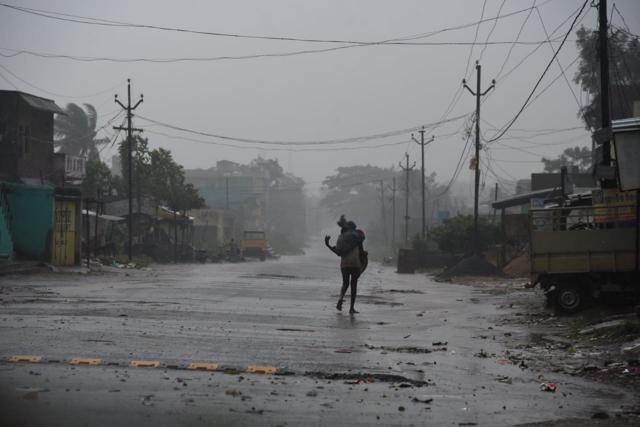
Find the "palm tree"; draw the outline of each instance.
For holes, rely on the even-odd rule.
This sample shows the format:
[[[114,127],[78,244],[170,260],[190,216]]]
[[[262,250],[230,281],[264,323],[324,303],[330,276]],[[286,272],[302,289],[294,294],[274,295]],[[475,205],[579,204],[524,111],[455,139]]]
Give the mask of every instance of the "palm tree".
[[[93,106],[89,104],[84,104],[84,109],[76,104],[70,102],[65,109],[66,115],[57,115],[55,121],[54,130],[55,138],[55,144],[59,152],[85,157],[89,160],[99,160],[99,154],[98,147],[109,142],[109,138],[96,139],[97,112]]]

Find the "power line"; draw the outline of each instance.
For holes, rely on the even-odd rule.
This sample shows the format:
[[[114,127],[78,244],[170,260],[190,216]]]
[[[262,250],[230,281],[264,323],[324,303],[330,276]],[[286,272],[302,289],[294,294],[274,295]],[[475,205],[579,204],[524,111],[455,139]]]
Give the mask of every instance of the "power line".
[[[576,103],[579,109],[582,109],[582,105],[578,99],[573,88],[570,83],[560,62],[559,58],[555,57],[557,64],[560,69],[568,88],[571,92]],[[550,37],[540,11],[536,8],[537,15],[538,17],[547,39],[550,39]],[[548,44],[552,52],[555,53],[555,51],[551,43]]]
[[[486,142],[492,142],[497,140],[503,136],[508,130],[516,121],[524,110],[534,94],[540,84],[545,76],[551,65],[564,45],[569,35],[572,31],[579,17],[586,6],[590,0],[585,0],[579,13],[574,19],[562,42],[557,50],[545,68],[542,74],[536,83],[520,109],[516,115],[504,126],[502,131],[497,135]]]
[[[533,10],[536,6],[535,5],[537,0],[533,0],[532,6],[531,7],[520,28],[516,37],[516,41],[518,41],[520,36],[530,17]],[[510,57],[513,50],[515,44],[513,44],[510,48],[504,61],[496,77],[497,78],[499,78]]]
[[[631,35],[630,28],[627,24],[623,14],[621,13],[616,4],[617,3],[613,3],[612,10],[612,14],[614,10],[615,11],[616,11],[618,15],[621,19],[626,29],[628,34]],[[638,38],[637,34],[635,37]]]
[[[300,38],[302,37],[257,35],[196,30],[186,28],[134,23],[69,14],[47,10],[23,7],[0,2],[0,6],[14,10],[22,13],[34,15],[49,19],[80,24],[110,27],[118,27],[144,29],[175,32],[199,35],[244,39],[252,39],[278,41],[287,41],[311,43],[323,43],[365,45],[385,43],[385,41],[372,42],[338,39]],[[467,28],[479,24],[474,22],[452,27],[448,27],[428,33],[418,35],[401,37],[389,40],[404,40],[428,37],[445,32]],[[501,19],[529,11],[532,8],[526,8],[491,18],[483,19],[479,23],[487,22]],[[548,3],[553,0],[548,0],[542,4]]]
[[[266,145],[332,145],[364,142],[408,133],[419,130],[422,126],[429,127],[433,126],[437,124],[453,122],[466,117],[466,115],[457,116],[443,121],[396,130],[376,134],[344,138],[320,140],[292,141],[266,140],[230,136],[201,131],[194,130],[158,121],[139,115],[136,116],[140,119],[164,127],[183,132],[225,140],[243,143]]]
[[[513,67],[501,77],[500,81],[503,82],[515,71],[525,62],[536,52],[544,45],[542,43],[534,48],[526,55]],[[579,14],[580,8],[578,8],[572,13],[551,32],[551,37],[564,26],[574,15]],[[584,18],[589,14],[587,13],[579,19],[578,23],[581,23]],[[483,101],[484,102],[492,96],[490,93]]]
[[[492,27],[485,40],[485,42],[488,42],[494,31],[497,25],[497,21],[494,21]],[[506,2],[506,0],[502,0],[502,1],[498,9],[497,15],[498,14],[499,16]],[[481,61],[484,53],[487,47],[486,43],[482,49],[478,60]]]
[[[484,0],[482,6],[480,20],[479,20],[475,30],[474,40],[471,46],[468,57],[467,58],[467,62],[465,68],[465,78],[468,77],[469,70],[469,66],[471,62],[471,58],[477,41],[479,29],[482,21],[484,17],[485,9],[487,4],[487,0]]]
[[[437,199],[443,197],[450,189],[453,184],[457,179],[462,169],[464,162],[468,156],[471,146],[470,142],[472,133],[469,132],[466,139],[465,144],[458,160],[456,167],[452,176],[445,188],[442,192],[437,195],[433,196],[432,199]]]
[[[87,98],[99,95],[108,92],[112,91],[122,85],[121,83],[109,88],[100,91],[95,93],[84,95],[76,95],[72,96],[49,91],[33,84],[25,80],[19,76],[14,73],[5,66],[0,63],[0,67],[16,79],[25,84],[31,87],[49,95],[60,97],[69,98]],[[11,85],[17,89],[17,88],[12,82]]]
[[[545,40],[517,41],[457,42],[448,41],[438,42],[384,42],[352,45],[320,49],[299,50],[284,52],[218,56],[206,57],[168,57],[164,58],[144,57],[102,57],[74,55],[36,51],[24,49],[17,49],[5,47],[0,47],[1,50],[13,52],[9,54],[0,53],[2,57],[9,58],[26,55],[47,59],[63,59],[78,62],[100,62],[133,63],[145,62],[150,63],[208,62],[231,60],[242,60],[275,57],[287,57],[307,54],[322,53],[353,47],[376,46],[444,46],[448,47],[452,46],[499,45],[511,44],[515,43],[519,45],[538,45],[550,42],[559,42],[558,39]]]
[[[259,150],[271,152],[321,152],[325,151],[330,152],[335,152],[336,150],[345,151],[355,151],[377,149],[386,147],[397,146],[406,144],[406,141],[354,147],[342,147],[338,148],[334,147],[328,148],[312,148],[304,149],[268,147],[268,148],[243,145],[237,145],[215,141],[208,141],[176,135],[145,129],[145,133],[163,136],[172,139],[176,139],[207,145],[211,145],[222,146],[236,149],[253,150],[259,149]]]
[[[4,75],[5,74],[0,73],[0,78],[1,78],[11,86],[15,89],[18,90],[20,89],[14,84],[16,83],[13,82]]]

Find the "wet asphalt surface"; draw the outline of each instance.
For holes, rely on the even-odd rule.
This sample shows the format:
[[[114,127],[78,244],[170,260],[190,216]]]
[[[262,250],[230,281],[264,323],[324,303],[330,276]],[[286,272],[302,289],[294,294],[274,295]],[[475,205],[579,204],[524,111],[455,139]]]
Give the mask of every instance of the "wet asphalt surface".
[[[606,386],[538,367],[525,367],[512,347],[513,339],[527,339],[526,327],[498,322],[510,313],[501,297],[466,286],[435,282],[424,275],[397,275],[393,269],[372,263],[361,279],[357,307],[360,313],[353,316],[335,309],[339,286],[338,259],[324,248],[310,249],[307,255],[265,262],[155,266],[150,270],[133,270],[85,275],[58,274],[0,277],[0,386],[0,425],[475,425],[498,426],[571,417],[588,417],[599,410],[614,413],[635,399],[615,386]],[[217,372],[203,372],[182,369],[191,362],[218,363]],[[65,362],[75,357],[101,358],[101,366],[72,366]],[[11,363],[6,360],[15,355],[43,355],[44,363]],[[160,360],[161,368],[134,368],[127,366],[131,360]],[[277,375],[245,373],[250,365],[277,367]],[[540,391],[541,381],[557,383],[557,393]]]

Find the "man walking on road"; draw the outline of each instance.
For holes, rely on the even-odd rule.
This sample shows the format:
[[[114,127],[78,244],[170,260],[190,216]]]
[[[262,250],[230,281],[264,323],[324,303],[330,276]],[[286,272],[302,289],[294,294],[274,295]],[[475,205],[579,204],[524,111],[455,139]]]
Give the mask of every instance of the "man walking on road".
[[[351,287],[350,298],[350,314],[354,314],[358,313],[355,309],[355,303],[357,295],[357,285],[359,277],[366,267],[367,263],[367,253],[363,247],[363,243],[365,236],[363,232],[357,229],[356,224],[352,221],[346,221],[343,214],[337,224],[341,227],[341,233],[335,246],[330,246],[330,236],[325,236],[325,245],[337,255],[341,257],[342,286],[339,299],[336,306],[337,310],[342,310],[344,297],[348,288]]]

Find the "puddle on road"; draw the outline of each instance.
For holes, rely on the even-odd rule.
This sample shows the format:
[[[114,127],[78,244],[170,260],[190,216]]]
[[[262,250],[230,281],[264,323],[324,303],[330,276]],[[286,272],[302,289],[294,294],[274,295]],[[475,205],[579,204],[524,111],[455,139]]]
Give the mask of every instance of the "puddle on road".
[[[315,332],[315,330],[306,329],[290,328],[278,328],[275,330],[279,331],[290,332]]]
[[[392,346],[376,346],[365,344],[364,347],[370,350],[376,350],[396,352],[402,353],[423,354],[427,354],[440,351],[444,352],[448,351],[445,343],[442,343],[442,345],[436,345],[432,348],[425,348],[410,346],[390,347]]]
[[[435,384],[426,381],[410,379],[401,375],[378,373],[331,373],[315,371],[310,372],[306,372],[305,376],[317,379],[331,380],[336,381],[336,380],[353,381],[354,383],[368,383],[381,382],[397,384],[400,387],[423,387]]]
[[[244,275],[238,276],[242,278],[257,279],[286,279],[290,280],[299,279],[305,279],[305,278],[293,275],[277,274],[257,273],[259,274],[251,275]]]
[[[389,293],[408,294],[424,294],[424,292],[419,290],[413,290],[393,289],[389,289],[387,290],[381,290],[376,292],[379,293]]]
[[[397,306],[402,306],[405,304],[397,302],[389,301],[380,297],[367,295],[362,296],[358,296],[358,302],[364,304],[380,305]]]

